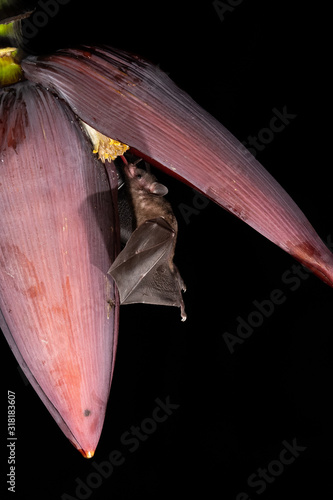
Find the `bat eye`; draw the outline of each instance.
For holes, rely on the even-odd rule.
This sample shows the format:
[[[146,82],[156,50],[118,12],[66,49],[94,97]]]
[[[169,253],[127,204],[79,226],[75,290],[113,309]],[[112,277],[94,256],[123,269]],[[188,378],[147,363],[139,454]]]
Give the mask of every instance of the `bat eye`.
[[[137,179],[141,179],[142,178],[142,174],[138,174],[136,175]]]

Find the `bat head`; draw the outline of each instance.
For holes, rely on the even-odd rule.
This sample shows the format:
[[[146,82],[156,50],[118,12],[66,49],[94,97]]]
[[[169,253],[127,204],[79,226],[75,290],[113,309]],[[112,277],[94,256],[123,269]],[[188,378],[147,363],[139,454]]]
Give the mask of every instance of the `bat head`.
[[[145,170],[137,167],[133,164],[129,164],[124,167],[125,172],[130,184],[132,189],[139,191],[143,191],[147,193],[156,195],[157,196],[165,196],[168,192],[167,187],[157,181],[155,177],[151,174]]]

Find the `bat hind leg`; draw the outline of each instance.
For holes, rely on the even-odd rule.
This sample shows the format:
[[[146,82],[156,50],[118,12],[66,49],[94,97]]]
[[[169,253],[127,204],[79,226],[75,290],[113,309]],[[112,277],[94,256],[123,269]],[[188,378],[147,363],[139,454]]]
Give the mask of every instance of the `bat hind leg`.
[[[180,309],[181,307],[181,321],[183,322],[187,319],[187,315],[186,315],[184,302],[181,298]]]
[[[185,311],[185,305],[182,296],[182,292],[186,292],[186,286],[176,266],[173,263],[173,273],[179,285],[179,306],[181,310],[181,321],[183,322],[187,319],[187,315]]]

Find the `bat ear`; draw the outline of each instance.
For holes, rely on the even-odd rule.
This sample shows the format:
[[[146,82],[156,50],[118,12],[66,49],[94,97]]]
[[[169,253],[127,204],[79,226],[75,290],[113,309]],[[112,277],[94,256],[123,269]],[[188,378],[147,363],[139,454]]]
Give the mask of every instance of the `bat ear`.
[[[138,158],[135,162],[134,160],[133,166],[134,164],[135,166],[140,162],[142,161],[142,158]]]
[[[149,189],[151,193],[156,195],[159,196],[165,196],[168,192],[168,191],[167,187],[162,184],[157,182],[153,182],[150,187],[150,189]]]

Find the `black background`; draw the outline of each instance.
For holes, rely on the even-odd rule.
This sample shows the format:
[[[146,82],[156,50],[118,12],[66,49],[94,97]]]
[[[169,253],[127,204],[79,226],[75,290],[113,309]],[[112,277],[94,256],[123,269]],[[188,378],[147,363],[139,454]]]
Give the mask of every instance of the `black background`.
[[[211,202],[186,222],[179,210],[179,204],[193,205],[194,191],[170,177],[158,174],[169,189],[169,197],[179,222],[179,236],[175,260],[187,285],[185,300],[188,320],[182,324],[178,309],[152,306],[124,306],[121,310],[119,345],[114,376],[103,432],[94,460],[84,460],[62,434],[30,386],[25,384],[5,340],[1,338],[3,361],[1,366],[3,427],[1,433],[6,433],[6,390],[15,391],[17,402],[17,498],[60,499],[63,492],[75,497],[76,477],[86,482],[93,469],[91,461],[104,462],[112,450],[121,450],[126,460],[86,498],[97,499],[170,498],[200,494],[208,498],[236,499],[239,492],[246,492],[251,499],[319,498],[332,494],[332,451],[333,443],[331,397],[332,375],[332,290],[312,275],[293,291],[282,280],[282,275],[296,263],[293,259],[245,224]],[[160,66],[179,85],[242,141],[269,125],[273,108],[284,108],[298,116],[256,156],[297,202],[323,239],[333,235],[329,154],[331,147],[331,108],[329,103],[328,48],[325,37],[328,9],[298,1],[286,3],[245,0],[220,19],[211,1],[125,2],[118,3],[96,0],[89,4],[72,0],[30,40],[30,51],[46,52],[62,46],[80,43],[106,43],[141,54]],[[287,299],[231,354],[223,338],[223,332],[236,333],[237,317],[247,318],[255,308],[252,301],[268,299],[274,289],[281,289]],[[167,398],[180,405],[133,454],[120,443],[121,434],[151,416],[157,398]],[[260,495],[247,484],[248,476],[278,459],[284,440],[291,442],[307,448]],[[6,451],[3,443],[1,483],[5,487]]]

